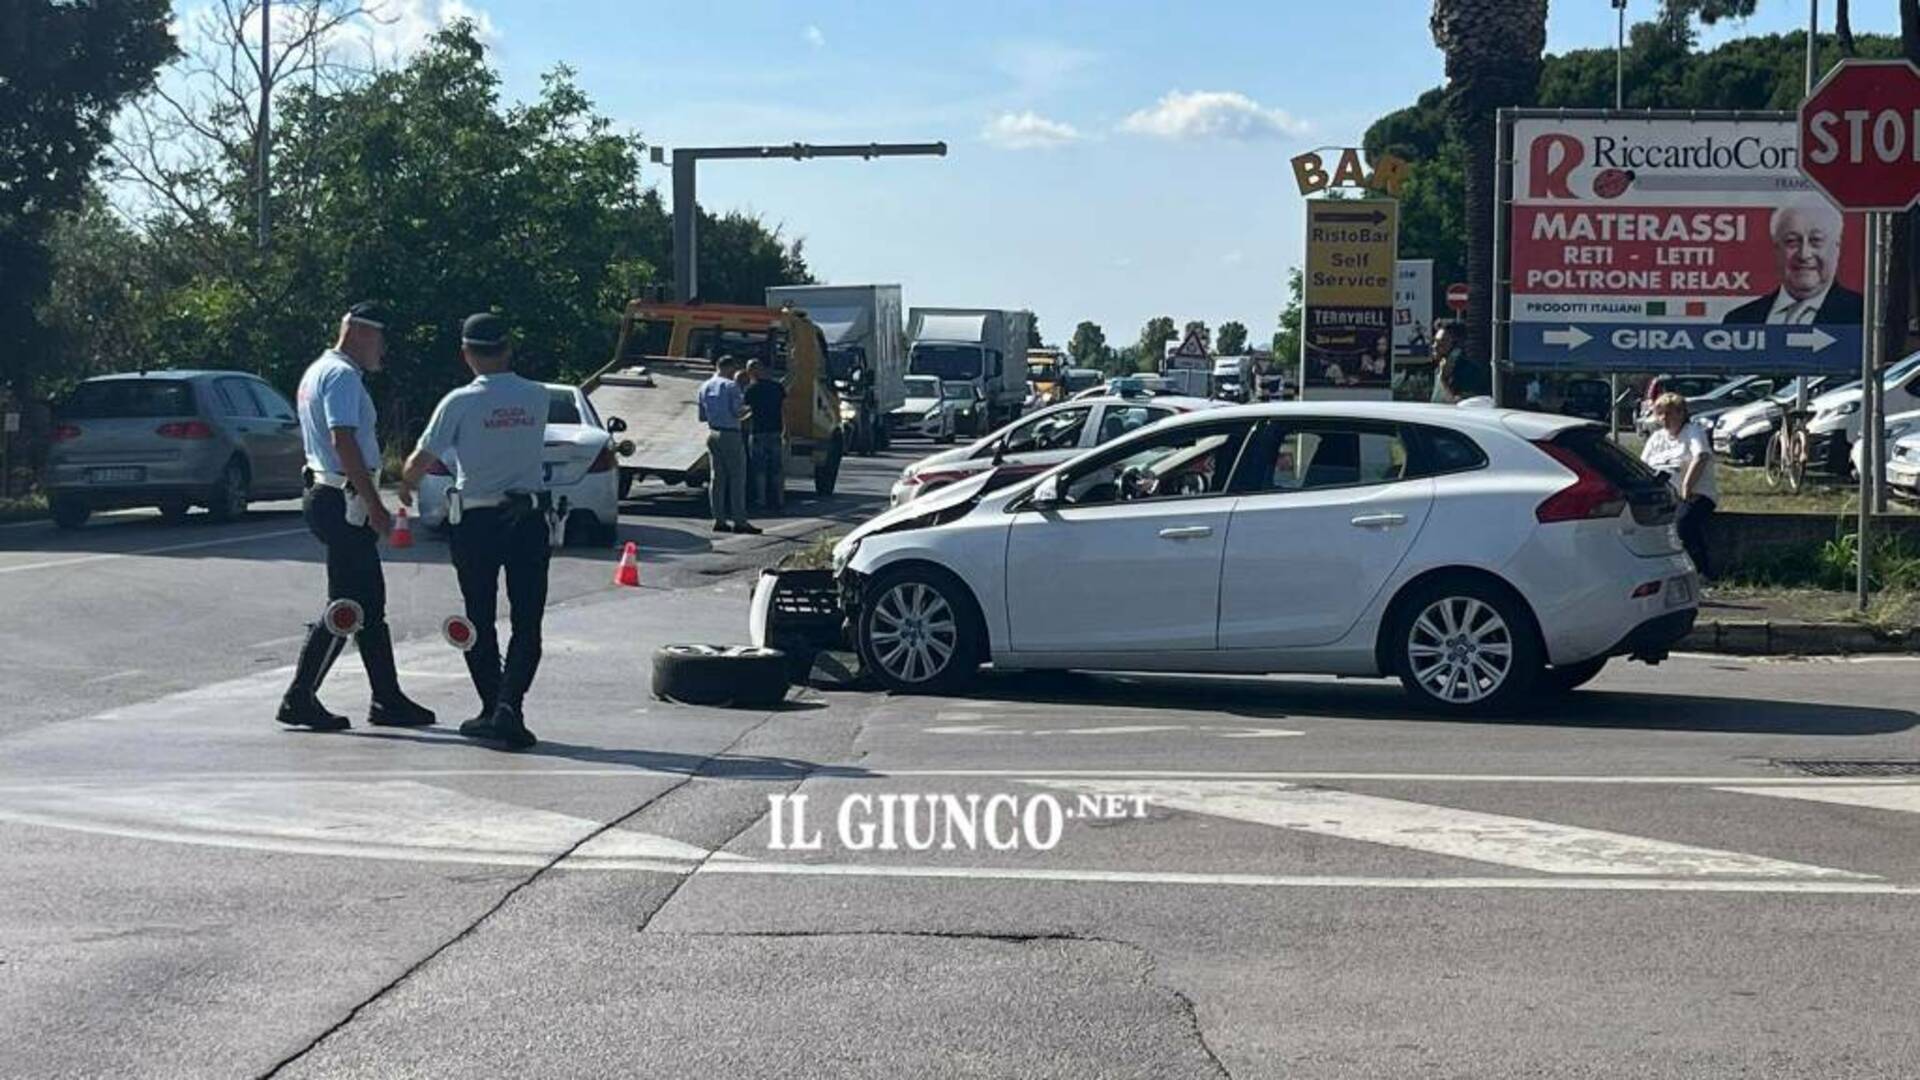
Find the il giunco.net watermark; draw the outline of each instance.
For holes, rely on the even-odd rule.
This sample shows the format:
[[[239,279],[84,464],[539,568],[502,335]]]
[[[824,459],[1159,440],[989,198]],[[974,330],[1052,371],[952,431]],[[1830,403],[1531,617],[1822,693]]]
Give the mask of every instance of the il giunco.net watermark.
[[[1148,796],[1115,794],[1080,795],[1067,802],[1051,794],[852,793],[841,797],[830,813],[831,831],[824,830],[808,794],[770,794],[768,851],[824,851],[830,839],[840,851],[1049,851],[1059,844],[1071,822],[1146,818]]]

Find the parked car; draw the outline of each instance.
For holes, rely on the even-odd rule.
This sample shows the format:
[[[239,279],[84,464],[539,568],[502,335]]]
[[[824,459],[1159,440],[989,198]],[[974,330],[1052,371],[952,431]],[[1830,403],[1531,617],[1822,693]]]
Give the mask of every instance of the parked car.
[[[1176,380],[1164,375],[1145,373],[1111,378],[1102,383],[1081,390],[1071,396],[1070,400],[1085,400],[1108,396],[1156,397],[1163,396],[1202,397],[1206,395],[1188,393]],[[1203,387],[1206,380],[1201,380]]]
[[[835,545],[834,570],[865,670],[894,692],[947,691],[961,686],[984,660],[1008,668],[1396,676],[1417,700],[1448,713],[1475,714],[1510,707],[1538,689],[1565,690],[1591,680],[1614,655],[1658,662],[1694,625],[1699,583],[1675,533],[1673,493],[1662,479],[1609,441],[1601,426],[1543,413],[1392,403],[1252,404],[1184,414],[1085,452],[1033,479],[993,492],[984,473],[879,515]]]
[[[1920,430],[1910,429],[1909,433],[1891,442],[1885,469],[1889,494],[1905,500],[1920,500]]]
[[[1857,383],[1821,395],[1809,404],[1813,415],[1808,424],[1808,461],[1839,475],[1847,474],[1853,445],[1860,437],[1862,389]],[[1920,408],[1920,351],[1885,369],[1882,378],[1884,412],[1889,416]]]
[[[53,521],[64,530],[81,527],[94,510],[155,505],[168,520],[180,521],[192,506],[203,506],[216,521],[243,517],[251,500],[295,497],[302,493],[305,458],[297,414],[287,400],[259,377],[244,372],[217,370],[167,370],[96,377],[82,382],[55,410],[45,482]]]
[[[1781,424],[1784,412],[1797,397],[1799,383],[1806,383],[1809,402],[1826,390],[1836,388],[1840,380],[1829,376],[1804,376],[1789,381],[1768,397],[1720,412],[1704,420],[1703,424],[1713,441],[1715,454],[1733,464],[1758,465],[1764,461],[1767,445]]]
[[[1701,393],[1686,395],[1689,417],[1697,421],[1707,419],[1727,410],[1765,398],[1786,381],[1785,377],[1747,375],[1728,378],[1720,378],[1716,385]],[[1643,436],[1651,434],[1657,424],[1651,413],[1651,399],[1647,399],[1646,407],[1636,420],[1636,431]]]
[[[1920,432],[1920,408],[1891,414],[1885,418],[1884,427],[1883,459],[1890,468],[1893,459],[1892,455],[1900,440]],[[1864,438],[1856,438],[1849,451],[1849,463],[1854,475],[1858,476],[1862,466]]]
[[[986,471],[999,471],[998,484],[1011,483],[1033,475],[1095,446],[1177,414],[1219,406],[1218,402],[1192,397],[1109,396],[1062,402],[1022,418],[967,445],[938,453],[906,466],[891,492],[891,505],[898,506],[947,485]]]
[[[616,536],[621,492],[616,460],[615,436],[625,429],[620,420],[611,421],[613,430],[603,423],[584,393],[578,387],[548,383],[549,407],[545,429],[543,473],[547,488],[557,505],[564,498],[567,510],[564,539],[567,544],[610,544]],[[415,501],[419,521],[424,528],[439,529],[447,524],[449,492],[453,484],[454,453],[450,454],[423,479]]]
[[[1657,398],[1666,392],[1675,392],[1690,399],[1709,393],[1729,381],[1725,375],[1671,375],[1664,374],[1651,377],[1640,394],[1635,405],[1633,430],[1640,435],[1649,434],[1653,428],[1652,407]]]
[[[1606,379],[1576,378],[1568,381],[1563,390],[1560,412],[1565,415],[1606,423],[1608,418],[1607,411],[1612,398],[1610,384]]]
[[[977,385],[965,380],[943,380],[937,377],[914,375],[906,378],[906,401],[890,417],[890,430],[896,435],[921,436],[941,442],[953,442],[969,422],[977,422],[983,408]]]

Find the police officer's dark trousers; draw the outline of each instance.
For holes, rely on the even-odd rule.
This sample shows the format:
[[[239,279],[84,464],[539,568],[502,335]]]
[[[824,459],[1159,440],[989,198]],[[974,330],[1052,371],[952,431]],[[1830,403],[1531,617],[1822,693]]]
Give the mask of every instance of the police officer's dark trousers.
[[[416,709],[400,691],[390,632],[385,616],[386,589],[378,548],[378,535],[370,525],[349,523],[346,518],[347,493],[338,488],[317,484],[308,487],[303,498],[303,514],[308,528],[327,549],[327,600],[351,599],[360,605],[365,619],[355,638],[376,704]],[[288,696],[314,695],[340,647],[336,637],[318,621],[309,630]]]
[[[541,626],[547,595],[550,552],[546,517],[538,508],[527,506],[465,508],[459,524],[452,526],[451,553],[465,605],[465,613],[476,629],[475,644],[464,656],[486,716],[500,703],[519,710],[541,659]],[[510,609],[511,635],[503,667],[495,626],[499,581],[503,570]]]

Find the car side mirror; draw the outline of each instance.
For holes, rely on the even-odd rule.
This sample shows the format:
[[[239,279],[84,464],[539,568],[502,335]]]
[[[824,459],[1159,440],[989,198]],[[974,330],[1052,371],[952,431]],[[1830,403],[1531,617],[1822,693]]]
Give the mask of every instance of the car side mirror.
[[[607,429],[610,434],[619,434],[627,430],[628,426],[622,417],[615,416],[610,418],[607,423]]]
[[[999,465],[1004,462],[1006,455],[1006,440],[1003,438],[995,441],[993,448],[992,461],[995,466]]]
[[[1039,510],[1059,505],[1062,501],[1061,477],[1056,473],[1045,478],[1036,486],[1030,500],[1030,505]]]

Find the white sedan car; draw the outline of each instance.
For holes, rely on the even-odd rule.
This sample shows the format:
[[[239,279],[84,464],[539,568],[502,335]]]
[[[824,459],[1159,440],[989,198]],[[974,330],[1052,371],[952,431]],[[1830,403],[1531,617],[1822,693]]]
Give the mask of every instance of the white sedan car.
[[[869,521],[835,546],[834,563],[865,669],[893,691],[941,691],[958,687],[985,660],[1000,668],[1397,676],[1416,699],[1451,713],[1499,712],[1537,689],[1570,689],[1594,677],[1613,655],[1659,661],[1694,625],[1699,583],[1675,533],[1673,494],[1659,477],[1609,442],[1601,426],[1550,414],[1409,404],[1334,402],[1247,405],[1186,414],[1083,454],[1030,481],[988,493],[988,474],[956,483]]]
[[[562,384],[549,384],[549,411],[545,431],[544,478],[557,505],[564,498],[567,510],[565,538],[568,544],[605,544],[613,541],[618,523],[619,483],[615,463],[614,438],[579,388]],[[419,523],[434,530],[446,524],[449,491],[453,484],[452,459],[431,470],[422,483],[416,500]]]
[[[888,416],[889,430],[894,436],[921,436],[941,442],[952,442],[964,431],[976,431],[982,405],[976,385],[964,380],[942,380],[933,376],[907,376],[906,381],[906,400]]]
[[[937,453],[906,466],[891,492],[891,505],[898,506],[952,483],[986,471],[999,471],[997,483],[1004,484],[1027,478],[1074,457],[1083,450],[1104,443],[1171,416],[1200,409],[1219,407],[1220,403],[1204,399],[1177,397],[1106,396],[1061,402],[1025,416],[969,444]]]

